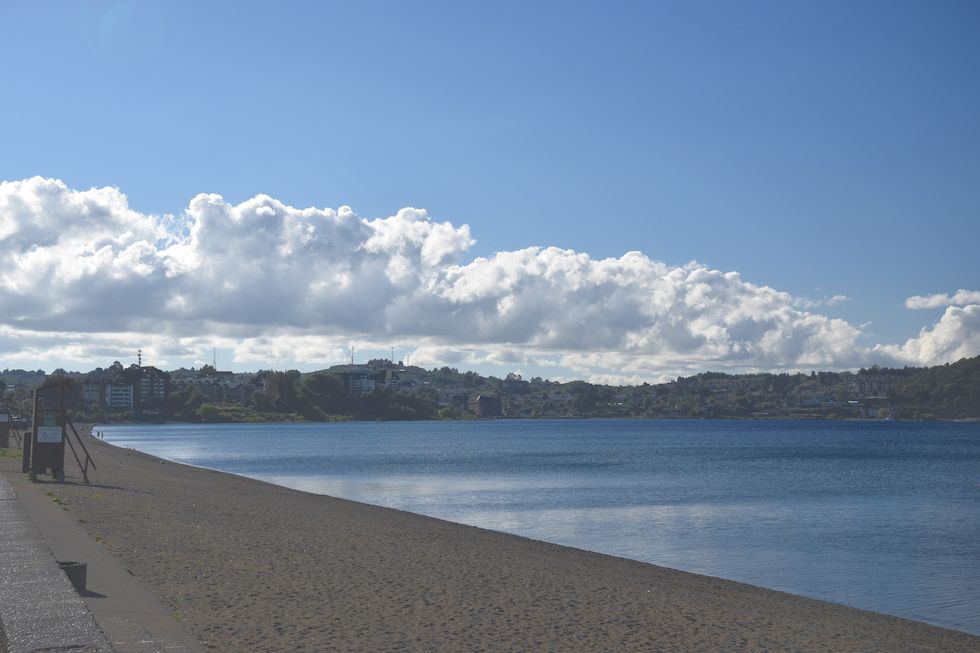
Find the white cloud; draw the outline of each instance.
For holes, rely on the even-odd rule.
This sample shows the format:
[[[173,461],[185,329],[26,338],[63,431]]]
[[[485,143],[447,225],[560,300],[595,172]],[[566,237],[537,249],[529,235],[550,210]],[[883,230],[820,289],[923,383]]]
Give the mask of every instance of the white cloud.
[[[142,349],[145,359],[154,361],[155,365],[176,366],[180,360],[191,358],[213,345],[221,345],[219,339],[175,338],[151,333],[119,332],[34,331],[17,329],[0,324],[0,356],[9,367],[38,362],[45,363],[49,370],[62,365],[80,369],[88,369],[109,364],[115,360],[126,360],[135,356],[137,349]]]
[[[324,366],[334,365],[347,357],[347,348],[337,342],[336,338],[329,338],[312,335],[296,335],[279,333],[275,335],[248,338],[234,345],[234,362],[260,367],[278,363],[297,361]]]
[[[980,354],[980,305],[975,304],[964,307],[949,306],[936,324],[931,327],[923,328],[918,336],[910,339],[902,346],[877,346],[876,352],[882,353],[893,360],[919,366],[929,366],[941,364]]]
[[[159,354],[158,360],[177,360],[216,346],[234,350],[235,361],[248,365],[339,362],[350,339],[385,351],[388,345],[414,349],[413,362],[553,368],[595,378],[657,378],[669,371],[839,368],[856,367],[873,359],[901,361],[980,353],[975,320],[948,311],[938,325],[901,346],[861,347],[861,328],[806,309],[847,301],[843,295],[808,301],[695,262],[676,268],[633,251],[616,258],[594,259],[585,253],[551,247],[535,247],[466,260],[473,240],[468,227],[433,220],[423,209],[406,208],[387,218],[366,220],[349,209],[294,208],[263,194],[234,206],[217,195],[199,194],[179,216],[152,216],[133,211],[121,191],[111,188],[76,191],[55,180],[37,178],[0,184],[0,326],[0,353],[10,360],[28,356],[103,364],[109,352],[143,346]]]
[[[809,309],[818,308],[824,306],[834,306],[851,301],[850,297],[841,294],[837,294],[832,296],[826,296],[816,299],[801,297],[796,298],[794,302],[794,306],[805,309]]]
[[[972,291],[961,289],[952,294],[937,294],[921,296],[914,296],[908,297],[905,301],[906,308],[914,310],[931,309],[949,306],[964,306],[970,304],[980,304],[980,291]]]

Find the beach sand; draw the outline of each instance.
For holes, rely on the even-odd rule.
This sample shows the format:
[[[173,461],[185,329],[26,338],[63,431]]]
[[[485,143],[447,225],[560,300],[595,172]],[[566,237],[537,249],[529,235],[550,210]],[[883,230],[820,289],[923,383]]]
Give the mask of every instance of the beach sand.
[[[98,470],[90,474],[92,486],[43,484],[36,488],[56,494],[75,518],[168,606],[189,632],[207,646],[222,651],[698,651],[731,650],[812,651],[980,651],[980,638],[915,622],[749,586],[330,497],[314,495],[222,473],[183,466],[88,439]],[[69,481],[79,479],[69,468]]]

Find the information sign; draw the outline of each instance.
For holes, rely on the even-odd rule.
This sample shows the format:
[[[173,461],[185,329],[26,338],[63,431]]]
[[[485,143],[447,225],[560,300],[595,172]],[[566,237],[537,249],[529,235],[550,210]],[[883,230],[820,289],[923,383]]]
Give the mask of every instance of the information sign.
[[[62,440],[62,427],[58,426],[39,426],[37,430],[37,437],[36,441],[39,443],[60,443]]]

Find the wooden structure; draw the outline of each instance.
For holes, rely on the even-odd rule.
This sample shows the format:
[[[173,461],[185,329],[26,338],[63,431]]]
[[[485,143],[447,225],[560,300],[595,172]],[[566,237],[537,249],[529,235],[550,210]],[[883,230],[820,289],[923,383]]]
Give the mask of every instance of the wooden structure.
[[[24,437],[23,448],[22,471],[29,474],[32,480],[36,480],[38,475],[49,471],[53,477],[60,481],[64,480],[64,466],[66,443],[82,472],[84,481],[88,482],[87,474],[89,466],[96,470],[94,461],[89,454],[81,437],[67,416],[65,391],[71,388],[71,381],[67,379],[54,379],[43,384],[35,389],[34,396],[32,425],[28,437]],[[69,435],[74,435],[79,450],[72,441]]]

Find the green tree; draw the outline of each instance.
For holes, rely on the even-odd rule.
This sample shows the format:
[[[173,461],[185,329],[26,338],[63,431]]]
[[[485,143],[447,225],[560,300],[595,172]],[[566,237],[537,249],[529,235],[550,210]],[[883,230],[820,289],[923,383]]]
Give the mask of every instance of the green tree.
[[[206,402],[200,406],[195,412],[197,418],[204,422],[215,422],[222,421],[223,416],[220,410],[215,406]]]

